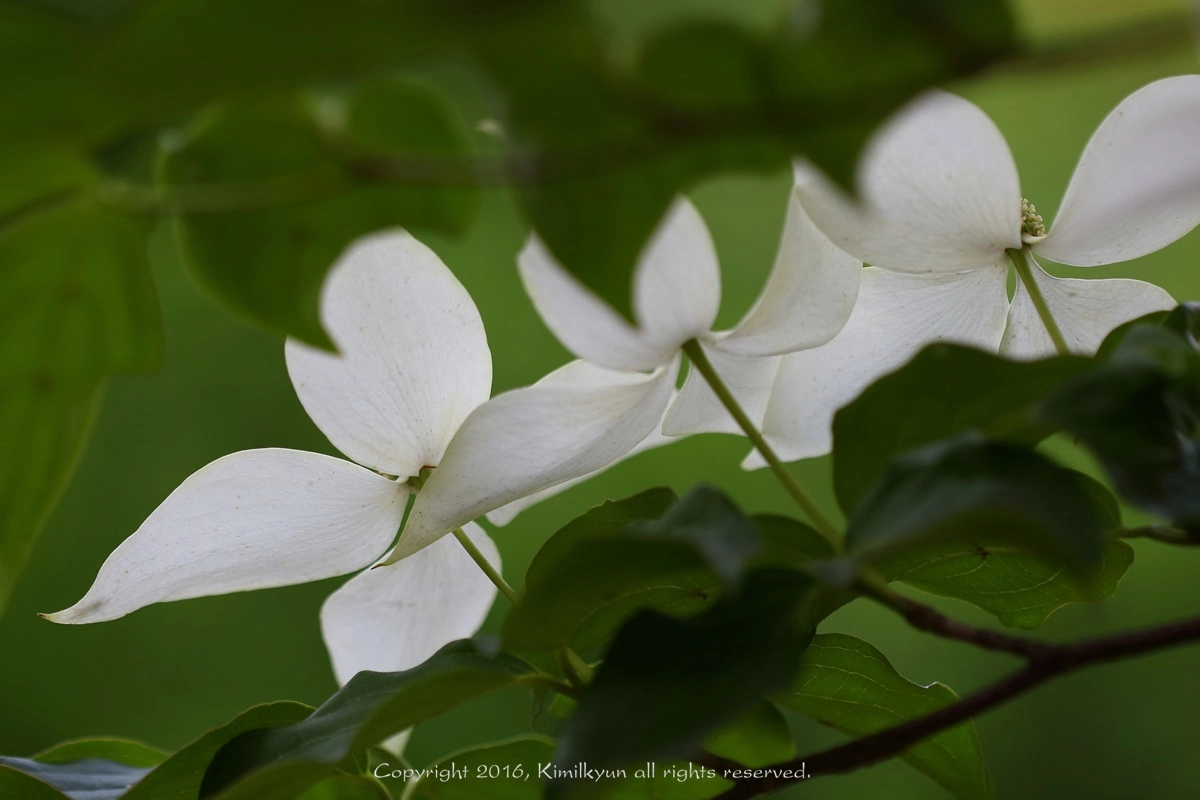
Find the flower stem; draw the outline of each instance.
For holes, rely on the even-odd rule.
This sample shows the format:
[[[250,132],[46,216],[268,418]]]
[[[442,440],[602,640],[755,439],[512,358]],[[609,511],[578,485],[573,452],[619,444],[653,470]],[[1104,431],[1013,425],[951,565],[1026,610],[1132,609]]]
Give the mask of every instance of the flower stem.
[[[1070,355],[1071,351],[1062,332],[1052,314],[1041,290],[1034,278],[1032,260],[1028,248],[1017,249],[1013,248],[1007,251],[1019,278],[1029,293],[1031,299],[1048,334],[1060,355]]]
[[[787,470],[784,464],[746,414],[716,371],[698,341],[693,339],[684,344],[682,349],[687,354],[695,368],[699,371],[715,394],[762,456],[780,482],[809,518],[818,532],[832,544],[836,550],[840,549],[840,535],[835,527]]]
[[[501,593],[514,605],[519,603],[519,596],[474,544],[463,530],[460,528],[453,531],[455,537],[470,556]]]

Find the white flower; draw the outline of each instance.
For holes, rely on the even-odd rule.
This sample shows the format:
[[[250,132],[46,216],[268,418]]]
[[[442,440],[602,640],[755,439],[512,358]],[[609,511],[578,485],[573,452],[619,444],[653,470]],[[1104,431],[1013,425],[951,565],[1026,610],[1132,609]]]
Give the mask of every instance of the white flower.
[[[491,359],[482,322],[468,293],[432,251],[405,233],[388,231],[353,243],[330,273],[321,296],[321,319],[339,351],[335,355],[289,339],[285,348],[288,371],[305,410],[334,445],[356,463],[313,453],[281,449],[249,450],[220,458],[187,478],[104,563],[93,586],[77,604],[48,618],[65,624],[113,620],[151,603],[307,582],[365,569],[393,545],[413,484],[422,482],[403,533],[384,568],[363,571],[334,593],[322,608],[322,627],[341,682],[361,669],[398,670],[420,663],[445,642],[473,634],[488,611],[496,590],[449,532],[462,527],[490,561],[499,559],[494,543],[471,520],[514,501],[602,468],[623,456],[657,427],[671,395],[674,374],[670,370],[630,377],[575,361],[533,386],[491,398]]]
[[[764,421],[764,433],[785,459],[797,459],[829,452],[832,414],[877,377],[898,366],[935,339],[968,344],[1020,358],[1042,357],[1057,351],[1023,281],[1019,281],[1011,304],[1006,291],[1010,250],[1026,252],[1032,277],[1071,351],[1092,353],[1113,326],[1175,303],[1157,286],[1135,280],[1063,279],[1051,277],[1037,265],[1034,255],[1076,266],[1110,264],[1138,257],[1169,245],[1200,222],[1200,76],[1182,76],[1153,83],[1124,100],[1103,122],[1084,150],[1051,231],[1046,233],[1036,212],[1022,197],[1014,161],[999,130],[981,110],[964,99],[942,92],[929,92],[906,107],[882,128],[863,152],[858,178],[861,202],[855,202],[807,163],[797,166],[797,195],[816,225],[837,245],[874,266],[864,270],[858,304],[841,333],[824,347],[784,358]]]
[[[534,305],[549,328],[570,351],[588,361],[615,370],[634,371],[660,368],[675,359],[684,343],[697,340],[750,418],[761,421],[781,354],[816,347],[830,340],[846,321],[858,290],[861,263],[832,245],[809,221],[794,197],[790,204],[780,247],[769,281],[753,308],[732,331],[711,332],[720,304],[720,273],[714,245],[702,217],[685,198],[675,201],[642,253],[634,270],[632,306],[635,324],[631,324],[564,270],[536,237],[531,237],[518,257],[521,276]],[[672,436],[701,432],[739,432],[738,426],[694,368],[667,414],[662,431]]]

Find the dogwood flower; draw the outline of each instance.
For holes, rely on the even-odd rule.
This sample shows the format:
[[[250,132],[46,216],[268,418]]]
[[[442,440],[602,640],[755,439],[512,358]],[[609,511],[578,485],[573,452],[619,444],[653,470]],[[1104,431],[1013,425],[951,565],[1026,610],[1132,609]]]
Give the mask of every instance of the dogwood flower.
[[[353,243],[332,270],[320,297],[322,322],[338,349],[336,355],[290,339],[284,347],[288,371],[303,408],[332,443],[354,462],[315,453],[282,449],[249,450],[222,457],[187,478],[104,563],[92,587],[76,605],[47,617],[56,622],[75,624],[115,619],[152,603],[306,582],[363,570],[329,597],[321,612],[322,629],[340,681],[363,669],[400,670],[421,662],[446,642],[473,634],[485,616],[497,591],[450,533],[460,527],[489,562],[499,563],[495,545],[472,520],[506,504],[606,466],[627,453],[657,427],[673,390],[674,374],[668,370],[631,377],[575,361],[534,385],[489,398],[492,360],[480,316],[465,289],[431,250],[403,232],[385,232]],[[409,497],[416,491],[408,521],[384,568],[369,569],[394,543]]]
[[[751,420],[761,420],[781,354],[816,347],[830,340],[847,320],[858,289],[861,263],[834,246],[812,225],[795,199],[790,202],[781,244],[768,282],[756,303],[733,330],[712,332],[720,302],[720,272],[713,240],[699,212],[683,197],[672,205],[639,258],[634,270],[632,306],[635,323],[628,322],[559,265],[537,237],[532,235],[517,258],[524,285],[542,319],[566,348],[584,360],[615,370],[636,371],[660,368],[674,360],[685,343],[696,340],[713,364]],[[667,413],[662,432],[673,436],[701,432],[739,432],[737,424],[694,368]]]
[[[831,448],[830,422],[835,411],[881,374],[897,367],[932,340],[965,343],[1022,359],[1056,353],[1049,325],[1057,326],[1061,343],[1074,352],[1092,353],[1111,329],[1130,319],[1175,305],[1169,294],[1153,284],[1125,279],[1063,279],[1050,276],[1037,263],[1038,256],[1077,267],[1110,264],[1136,258],[1169,245],[1200,222],[1200,76],[1182,76],[1155,82],[1127,98],[1103,121],[1083,152],[1052,227],[1048,232],[1032,204],[1022,196],[1014,160],[1000,131],[978,107],[954,95],[932,91],[915,100],[884,125],[864,150],[858,173],[859,202],[851,199],[808,163],[797,165],[797,196],[814,223],[837,245],[874,266],[864,269],[858,303],[842,332],[824,347],[788,356],[780,367],[764,421],[764,433],[784,458],[795,459],[823,454]],[[1006,288],[1010,257],[1020,276],[1011,303]]]

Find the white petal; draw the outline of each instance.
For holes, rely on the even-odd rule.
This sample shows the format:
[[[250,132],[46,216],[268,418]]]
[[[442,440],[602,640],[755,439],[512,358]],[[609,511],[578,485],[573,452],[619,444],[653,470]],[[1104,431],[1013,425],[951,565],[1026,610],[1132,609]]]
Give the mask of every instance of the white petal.
[[[1052,277],[1035,264],[1033,272],[1038,286],[1071,351],[1083,354],[1094,353],[1108,333],[1122,323],[1156,311],[1174,308],[1176,303],[1166,291],[1155,285],[1140,281],[1124,279],[1063,279]],[[1001,353],[1011,358],[1034,359],[1055,355],[1057,351],[1023,283],[1019,280],[1000,348]]]
[[[753,356],[778,355],[819,346],[832,339],[847,321],[854,305],[860,282],[862,263],[833,244],[812,224],[794,191],[789,200],[787,217],[772,273],[756,304],[742,321],[720,343],[720,348],[731,353]]]
[[[1039,255],[1063,263],[1084,266],[1116,263],[1151,253],[1181,238],[1200,222],[1200,75],[1188,75],[1157,81],[1127,97],[1102,123],[1084,150],[1048,237],[1035,247]]]
[[[484,622],[498,591],[454,537],[445,537],[429,547],[390,566],[364,570],[328,597],[320,612],[322,632],[339,684],[345,684],[359,671],[396,672],[420,665],[448,642],[472,636]],[[492,565],[500,569],[500,557],[494,543],[478,525],[469,524],[463,529]]]
[[[783,357],[764,421],[764,434],[783,459],[790,460],[821,455],[832,449],[831,426],[834,414],[880,376],[900,366],[926,345],[938,341],[961,343],[995,351],[1000,343],[1008,301],[1006,290],[1007,269],[1000,264],[959,275],[912,275],[875,268],[865,269],[858,303],[845,329],[826,346]],[[749,459],[749,466],[761,466],[757,458]]]
[[[720,278],[715,249],[703,219],[685,198],[675,201],[642,253],[634,272],[633,307],[636,326],[630,324],[555,261],[543,244],[532,236],[517,258],[524,286],[544,322],[567,349],[579,357],[614,370],[642,371],[667,365],[685,341],[707,334],[715,319],[720,301]]]
[[[1007,248],[1020,247],[1020,190],[1016,168],[1004,138],[991,120],[978,108],[960,97],[934,90],[917,98],[896,114],[868,144],[860,160],[858,180],[861,204],[856,204],[822,174],[806,163],[797,166],[797,190],[803,205],[817,226],[838,246],[868,263],[906,272],[956,272],[988,267],[1001,261]]]
[[[407,488],[349,462],[323,455],[284,449],[261,449],[235,453],[216,460],[187,478],[103,564],[95,581],[84,597],[71,608],[46,616],[54,622],[75,624],[113,620],[152,603],[302,583],[344,574],[366,566],[388,548],[397,533],[408,494]]]
[[[425,466],[436,466],[462,420],[491,394],[491,359],[482,322],[470,295],[434,253],[407,233],[394,231],[366,237],[351,245],[331,271],[321,296],[321,320],[340,352],[332,354],[289,339],[285,348],[288,370],[297,393],[308,414],[338,449],[355,461],[388,474],[409,478]]]
[[[517,516],[525,510],[545,500],[584,482],[598,474],[643,452],[677,441],[676,437],[666,436],[656,427],[645,439],[626,454],[605,467],[576,478],[555,485],[543,490],[516,500],[486,514],[488,521],[497,526],[507,525]]]
[[[657,344],[672,347],[672,355],[687,341],[706,335],[712,327],[718,313],[721,292],[719,267],[714,244],[703,218],[689,201],[681,197],[674,202],[639,259],[634,275],[633,303],[635,316],[649,339]],[[664,359],[653,366],[661,366],[667,363]]]
[[[678,347],[672,343],[656,345],[557,263],[539,239],[532,235],[518,255],[519,271],[526,291],[543,321],[559,341],[576,356],[613,369],[651,369],[669,360]]]
[[[523,497],[609,466],[637,446],[658,426],[672,392],[676,370],[674,364],[651,375],[613,374],[582,361],[567,365],[538,384],[499,395],[480,407],[467,419],[449,447],[445,458],[419,493],[391,561],[416,552],[461,525]]]
[[[761,428],[763,419],[781,357],[777,356],[759,357],[736,355],[723,351],[719,345],[702,344],[703,348],[714,368],[751,420]],[[685,383],[668,410],[663,425],[663,433],[670,437],[699,433],[725,433],[742,434],[741,430],[727,409],[723,406],[702,375],[692,366],[689,370]]]

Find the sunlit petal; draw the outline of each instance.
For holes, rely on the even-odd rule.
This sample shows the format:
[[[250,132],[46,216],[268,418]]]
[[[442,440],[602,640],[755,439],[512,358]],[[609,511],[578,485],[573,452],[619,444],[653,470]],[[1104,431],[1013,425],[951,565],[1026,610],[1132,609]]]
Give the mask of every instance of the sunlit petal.
[[[286,346],[287,367],[297,393],[308,414],[338,449],[354,461],[392,475],[411,477],[423,467],[438,464],[452,436],[467,415],[490,396],[491,359],[482,322],[469,294],[435,254],[407,233],[393,231],[364,238],[351,245],[332,270],[321,295],[321,319],[339,352],[335,355],[290,339]]]
[[[410,669],[424,662],[446,643],[471,636],[481,627],[498,591],[454,537],[445,537],[419,552],[392,565],[363,571],[332,594],[321,608],[321,628],[338,683],[344,684],[359,671],[391,672]],[[500,557],[495,545],[478,525],[469,524],[463,529],[491,564],[500,569]]]
[[[585,362],[573,362],[534,386],[503,393],[477,409],[466,421],[452,442],[442,462],[419,493],[396,550],[388,559],[389,563],[422,549],[453,529],[516,500],[609,466],[637,446],[659,425],[672,392],[676,370],[675,364],[649,375],[610,372]]]
[[[1020,247],[1020,188],[1015,164],[1002,134],[980,109],[960,97],[934,90],[914,100],[887,122],[866,147],[861,158],[858,184],[862,203],[856,203],[811,165],[799,164],[796,171],[797,189],[802,203],[816,225],[838,246],[868,263],[906,272],[955,272],[988,267],[1001,261],[1007,248]]]
[[[1063,263],[1084,266],[1110,264],[1139,257],[1173,243],[1200,223],[1200,75],[1187,75],[1156,81],[1128,97],[1107,117],[1090,140],[1080,160],[1048,237],[1035,247],[1040,256]]]
[[[112,620],[153,603],[301,583],[341,575],[364,567],[386,550],[397,533],[407,497],[407,488],[349,462],[323,455],[279,448],[238,452],[216,460],[187,478],[105,562],[87,595],[70,608],[47,617],[55,622],[74,624]]]
[[[831,425],[834,414],[880,376],[900,366],[924,346],[939,341],[966,344],[996,351],[1002,335],[1008,303],[1005,266],[999,265],[958,275],[912,275],[874,268],[864,270],[859,300],[849,322],[836,338],[825,346],[783,357],[764,420],[764,435],[784,459],[791,460],[821,455],[832,449]],[[747,462],[748,466],[762,466],[756,453]]]

